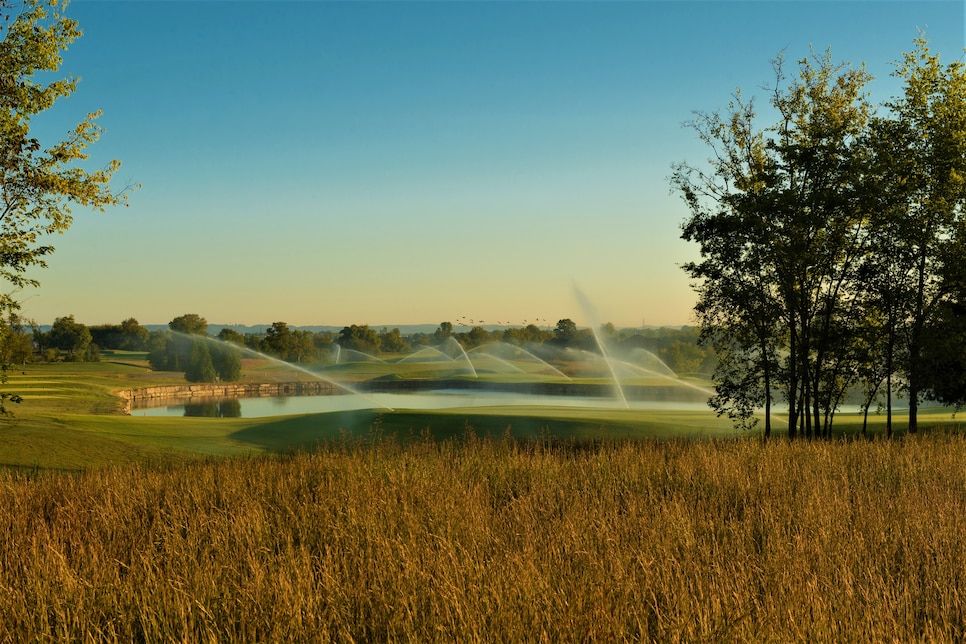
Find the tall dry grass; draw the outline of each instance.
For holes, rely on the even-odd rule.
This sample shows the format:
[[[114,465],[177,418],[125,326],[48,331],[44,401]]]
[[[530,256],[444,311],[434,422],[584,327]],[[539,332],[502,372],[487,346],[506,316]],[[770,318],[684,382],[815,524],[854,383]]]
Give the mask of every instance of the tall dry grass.
[[[963,641],[966,636],[966,521],[966,438],[936,434],[893,442],[646,442],[588,445],[527,444],[486,440],[342,445],[285,457],[95,471],[81,476],[0,474],[0,641],[370,641],[374,640],[465,641]]]

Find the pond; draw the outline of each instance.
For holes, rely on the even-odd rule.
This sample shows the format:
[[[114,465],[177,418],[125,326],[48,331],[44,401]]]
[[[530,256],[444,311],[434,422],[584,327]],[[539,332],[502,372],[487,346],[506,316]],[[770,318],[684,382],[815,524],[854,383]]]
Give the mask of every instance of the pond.
[[[365,397],[349,394],[309,396],[261,397],[195,401],[173,401],[167,406],[133,409],[131,414],[135,416],[173,416],[258,418],[278,416],[336,412],[377,408],[374,401],[388,408],[418,410],[453,409],[463,407],[511,406],[582,407],[609,409],[625,408],[624,403],[616,398],[568,395],[568,396],[481,390],[444,389],[415,392],[371,393]],[[628,406],[633,409],[678,410],[707,410],[706,397],[691,396],[655,396],[650,399],[628,400]]]

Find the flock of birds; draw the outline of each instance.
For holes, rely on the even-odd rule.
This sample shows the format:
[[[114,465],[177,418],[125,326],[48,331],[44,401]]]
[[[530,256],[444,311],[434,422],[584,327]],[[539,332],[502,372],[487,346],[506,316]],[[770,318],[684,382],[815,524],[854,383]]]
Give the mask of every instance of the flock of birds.
[[[486,321],[482,319],[478,320],[472,319],[466,316],[462,316],[456,320],[456,324],[460,326],[473,326],[486,324]],[[526,326],[530,324],[533,324],[537,326],[543,326],[547,325],[547,319],[543,318],[535,318],[531,320],[524,319],[520,326]],[[490,324],[503,325],[513,325],[514,323],[508,320],[506,321],[497,321]]]

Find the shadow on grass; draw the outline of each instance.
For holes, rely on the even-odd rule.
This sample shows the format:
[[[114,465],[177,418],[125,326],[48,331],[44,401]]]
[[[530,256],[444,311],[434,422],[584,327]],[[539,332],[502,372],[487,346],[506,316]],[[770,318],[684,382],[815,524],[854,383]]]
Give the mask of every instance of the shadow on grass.
[[[695,438],[732,437],[735,433],[724,425],[692,425],[676,422],[672,419],[649,419],[634,415],[599,418],[572,414],[561,416],[533,413],[499,413],[471,411],[451,412],[360,410],[274,419],[231,433],[231,439],[268,451],[282,452],[310,448],[323,444],[388,439],[404,441],[429,439],[438,441],[465,438],[509,438],[521,442],[587,442]]]

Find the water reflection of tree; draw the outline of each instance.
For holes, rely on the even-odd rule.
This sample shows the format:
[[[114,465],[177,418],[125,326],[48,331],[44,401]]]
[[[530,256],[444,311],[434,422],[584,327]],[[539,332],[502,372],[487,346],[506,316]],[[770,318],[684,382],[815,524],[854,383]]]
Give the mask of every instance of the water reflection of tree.
[[[241,403],[239,399],[228,399],[221,402],[219,407],[220,411],[220,417],[233,418],[242,417]]]
[[[239,399],[227,399],[216,401],[208,401],[196,403],[189,403],[184,406],[184,416],[189,417],[214,417],[234,418],[241,417],[241,404]]]

